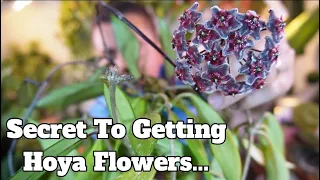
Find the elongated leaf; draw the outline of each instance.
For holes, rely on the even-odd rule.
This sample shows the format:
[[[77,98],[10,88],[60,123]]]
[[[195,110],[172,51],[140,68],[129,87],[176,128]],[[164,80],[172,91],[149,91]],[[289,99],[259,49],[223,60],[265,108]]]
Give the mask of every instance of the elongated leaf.
[[[285,33],[291,46],[296,50],[296,52],[300,54],[304,52],[304,48],[311,38],[315,35],[319,28],[319,8],[317,8],[312,12],[310,12],[306,11],[302,13],[290,22],[286,28],[285,29]]]
[[[71,152],[73,150],[81,143],[81,139],[77,138],[73,139],[62,139],[51,146],[44,151],[43,158],[47,157],[48,156],[65,156]],[[11,179],[12,180],[31,179],[38,179],[43,175],[47,172],[46,171],[36,172],[23,172],[21,168]],[[94,130],[92,129],[85,131],[88,133],[90,133]]]
[[[172,48],[171,50],[171,45],[172,33],[170,33],[169,29],[170,29],[168,25],[165,20],[159,17],[158,20],[158,25],[160,34],[161,44],[164,51],[171,59],[174,59],[174,54]],[[166,77],[170,77],[173,75],[174,71],[174,67],[167,61],[165,61],[165,71]]]
[[[157,149],[156,147],[157,155],[162,156],[170,156],[170,140],[167,138],[163,138],[165,139],[158,139],[157,144]],[[177,140],[175,138],[174,143],[174,152],[176,156],[182,156],[184,155],[183,148],[183,144]]]
[[[115,33],[115,37],[117,45],[125,61],[130,72],[134,77],[138,79],[141,75],[139,69],[138,70],[139,50],[139,45],[138,41],[134,35],[128,27],[114,16],[111,17],[113,30]]]
[[[186,139],[187,144],[192,153],[199,163],[198,165],[204,166],[205,165],[209,166],[208,156],[207,156],[205,148],[202,142],[198,139]],[[209,172],[204,172],[206,179],[211,179],[211,176]],[[172,116],[172,117],[175,122],[178,120],[177,116],[175,115]],[[190,115],[192,114],[188,114],[189,118],[193,118],[194,117]],[[210,167],[209,168],[210,170]]]
[[[133,180],[153,180],[154,177],[156,173],[156,171],[152,168],[150,172],[135,172],[134,169],[129,170],[131,171],[125,172],[123,173],[118,176],[115,180],[130,180],[128,179]]]
[[[278,121],[274,116],[274,115],[270,113],[266,113],[265,119],[263,121],[263,125],[264,123],[267,127],[266,131],[267,135],[270,139],[274,145],[275,149],[276,148],[283,156],[285,152],[284,141],[284,137],[283,132],[280,125]]]
[[[223,172],[226,179],[231,180],[237,180],[241,178],[241,163],[240,156],[238,150],[231,133],[228,128],[226,131],[226,139],[224,143],[220,145],[211,145],[211,149]],[[189,97],[195,107],[196,107],[200,123],[206,123],[210,124],[219,123],[225,123],[217,113],[213,109],[210,105],[201,99],[201,98],[194,94],[189,93],[185,93],[185,97]],[[229,170],[232,169],[232,171]]]
[[[278,151],[273,143],[270,139],[266,139],[267,143],[268,144],[262,144],[262,148],[264,155],[264,159],[268,160],[265,163],[266,168],[267,180],[289,180],[289,171],[287,167],[286,166],[285,160],[283,155]]]
[[[73,104],[78,103],[85,100],[96,97],[103,94],[102,82],[81,82],[83,83],[79,83],[66,86],[63,87],[52,91],[46,96],[39,100],[38,104],[37,102],[37,107],[42,108],[63,108],[69,105]]]
[[[135,98],[131,101],[131,105],[133,109],[134,113],[137,118],[140,117],[141,117],[146,114],[147,108],[147,100],[143,98],[137,97],[139,98]]]
[[[104,143],[103,139],[100,139],[96,140],[93,146],[90,151],[87,155],[85,159],[86,159],[87,171],[88,172],[81,172],[77,173],[77,180],[81,180],[96,179],[100,179],[103,177],[103,173],[105,172],[95,172],[93,171],[94,161],[93,151],[100,151],[104,150]]]
[[[118,112],[118,116],[121,123],[124,124],[127,129],[128,132],[130,128],[132,123],[136,118],[130,103],[125,94],[120,88],[116,87],[116,93],[115,91],[116,97],[116,104]],[[112,116],[111,105],[110,92],[108,86],[104,84],[104,93],[105,97],[108,107],[109,111],[111,114]]]
[[[139,157],[140,156],[147,156],[151,155],[152,152],[157,143],[157,139],[151,137],[147,139],[139,139],[134,136],[132,132],[133,130],[132,128],[129,132],[129,139],[133,149]],[[161,123],[161,118],[159,114],[155,113],[152,113],[148,115],[145,117],[151,120],[151,127],[153,124],[160,123]]]

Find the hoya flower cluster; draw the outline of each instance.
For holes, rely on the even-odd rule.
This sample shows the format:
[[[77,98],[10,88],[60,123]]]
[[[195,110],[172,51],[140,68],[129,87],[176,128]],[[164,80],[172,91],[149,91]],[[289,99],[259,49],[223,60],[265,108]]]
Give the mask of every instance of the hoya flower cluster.
[[[226,95],[234,95],[248,92],[253,90],[262,88],[269,73],[273,63],[276,62],[279,55],[279,43],[283,36],[285,24],[282,19],[277,17],[272,9],[269,11],[270,15],[268,22],[263,22],[255,12],[250,10],[243,14],[238,12],[238,9],[224,10],[216,6],[211,7],[212,17],[201,25],[199,22],[202,17],[202,13],[197,11],[198,3],[195,3],[181,15],[179,29],[174,31],[172,42],[172,49],[177,53],[176,67],[175,71],[179,79],[186,84],[195,85],[200,91],[209,93],[216,89],[223,92]],[[265,49],[261,51],[253,50],[254,44],[253,40],[260,40],[260,31],[269,30],[273,37],[266,36]],[[230,65],[229,60],[230,56],[235,56],[241,66],[238,70],[240,76],[245,77],[238,81],[230,73]],[[195,34],[189,41],[186,37],[187,32]],[[200,45],[204,49],[200,52]]]

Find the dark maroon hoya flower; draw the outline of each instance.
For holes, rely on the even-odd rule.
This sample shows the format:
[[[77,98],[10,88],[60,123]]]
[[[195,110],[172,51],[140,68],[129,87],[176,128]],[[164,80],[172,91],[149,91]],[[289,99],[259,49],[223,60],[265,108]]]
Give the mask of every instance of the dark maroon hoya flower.
[[[190,46],[189,46],[186,54],[184,58],[185,58],[188,64],[195,66],[199,65],[203,60],[203,58],[198,50],[198,48],[194,45]]]
[[[213,47],[213,43],[221,39],[220,38],[219,34],[216,31],[207,29],[204,25],[200,24],[198,24],[194,27],[196,28],[196,33],[195,37],[192,42],[196,44],[202,44],[207,51],[211,51],[212,47]]]
[[[239,29],[239,33],[241,36],[246,34],[250,35],[256,40],[260,40],[260,31],[266,28],[266,25],[264,21],[259,20],[260,16],[257,15],[255,11],[248,10],[247,13],[243,14],[238,13],[240,14],[237,16],[238,20],[242,23],[242,27]]]
[[[238,9],[225,10],[215,6],[211,8],[212,13],[212,17],[203,24],[199,23],[202,14],[196,11],[199,4],[195,2],[180,18],[180,26],[178,30],[174,31],[172,42],[173,48],[177,55],[176,67],[175,71],[178,78],[185,84],[195,85],[200,92],[210,93],[214,90],[222,91],[226,95],[233,95],[245,93],[262,88],[271,69],[273,63],[277,62],[279,54],[279,42],[283,37],[283,29],[285,25],[281,18],[276,17],[273,10],[270,10],[270,15],[268,23],[260,20],[260,16],[253,11],[249,10],[244,14],[238,13]],[[256,40],[260,40],[260,32],[264,30],[268,30],[272,32],[272,37],[266,37],[265,47],[261,52],[253,49],[255,43],[249,38],[253,37]],[[231,60],[235,58],[241,65],[238,71],[239,75],[245,76],[245,81],[237,81],[234,76],[230,73],[230,66],[229,59]],[[186,31],[191,33],[195,33],[192,41],[186,38]]]
[[[267,63],[268,67],[269,68],[271,67],[272,63],[277,62],[277,60],[280,54],[279,49],[279,45],[274,43],[271,38],[267,36],[266,38],[265,49],[260,53],[260,57],[263,61]],[[270,69],[268,69],[269,72]]]
[[[191,75],[189,66],[185,63],[184,62],[176,61],[176,65],[175,72],[177,75],[177,76],[181,81],[182,82],[186,84],[194,85],[196,83],[193,80],[193,79]]]
[[[201,19],[202,15],[202,13],[197,12],[197,9],[199,5],[198,3],[194,3],[188,10],[184,11],[184,13],[180,16],[179,21],[180,19],[180,25],[179,29],[187,30],[188,32],[192,33],[194,30],[195,24]]]
[[[195,83],[199,89],[200,92],[211,92],[213,91],[212,82],[209,81],[209,80],[202,78],[201,73],[202,72],[196,72],[192,77]]]
[[[257,58],[251,50],[248,54],[248,57],[245,64],[240,67],[239,72],[239,73],[247,75],[252,75],[252,76],[265,78],[266,74],[267,67],[267,63],[262,61],[262,59],[258,59],[258,56]]]
[[[208,62],[209,64],[214,65],[220,65],[224,63],[226,63],[227,59],[227,58],[228,57],[223,55],[223,51],[220,45],[215,45],[217,46],[214,46],[210,52],[207,52],[203,54],[204,58],[204,60]]]
[[[175,49],[180,59],[182,57],[182,53],[185,51],[187,51],[187,42],[185,36],[185,31],[183,31],[175,30],[173,35],[172,44],[173,49]]]
[[[219,66],[214,66],[209,64],[207,72],[204,72],[202,75],[203,78],[207,79],[216,84],[220,84],[224,81],[230,78],[231,76],[229,74],[229,68],[230,68],[228,64],[224,64]]]
[[[226,46],[225,51],[224,51],[226,55],[229,55],[234,54],[238,60],[243,58],[243,54],[246,49],[251,48],[254,46],[254,43],[250,40],[246,37],[248,36],[241,36],[238,31],[234,32],[231,32],[228,39],[227,38],[227,42]]]
[[[208,21],[205,23],[205,25],[208,29],[212,29],[216,31],[217,31],[221,38],[225,39],[227,38],[229,33],[234,31],[240,28],[242,25],[236,18],[236,17],[238,13],[238,9],[235,8],[230,10],[222,10],[217,6],[215,6],[211,8],[212,16],[212,18]]]
[[[217,89],[223,92],[225,93],[223,94],[230,96],[230,95],[234,96],[238,94],[241,94],[249,90],[250,86],[245,83],[247,82],[241,81],[242,82],[238,82],[233,78],[229,78],[227,82],[224,84],[217,85]]]
[[[284,32],[284,28],[286,25],[286,24],[282,19],[282,15],[279,19],[275,14],[274,11],[272,9],[268,12],[270,13],[269,20],[266,25],[268,29],[269,30],[271,31],[273,39],[278,44],[283,37]]]

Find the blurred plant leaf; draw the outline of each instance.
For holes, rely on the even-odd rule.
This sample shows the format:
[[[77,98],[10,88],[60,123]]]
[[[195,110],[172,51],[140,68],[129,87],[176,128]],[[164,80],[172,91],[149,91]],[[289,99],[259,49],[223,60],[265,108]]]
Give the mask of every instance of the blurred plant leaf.
[[[317,138],[315,136],[316,129],[319,127],[319,105],[314,103],[305,103],[297,106],[293,109],[293,120],[295,124],[299,129],[299,134],[303,139],[303,140],[309,144],[314,145],[319,145]]]
[[[285,155],[285,148],[283,131],[280,124],[273,114],[267,112],[263,120],[263,124],[266,125],[267,128],[265,130],[267,135],[273,143],[278,152],[279,152],[283,155]]]
[[[176,59],[173,57],[175,57],[173,52],[174,52],[171,47],[171,44],[172,34],[169,29],[170,29],[168,25],[164,19],[159,17],[158,20],[158,25],[160,34],[161,44],[162,48],[167,55],[172,59]],[[174,73],[174,68],[169,62],[165,60],[165,73],[168,78],[172,77]]]
[[[123,92],[117,85],[115,94],[116,96],[116,103],[118,115],[120,121],[126,128],[128,133],[132,123],[136,118],[136,117],[133,110],[131,105],[124,92]],[[105,83],[104,86],[104,95],[106,100],[107,106],[112,117],[111,105],[110,92],[108,87]]]
[[[39,108],[63,108],[68,106],[69,105],[73,104],[78,103],[85,100],[96,97],[103,94],[103,89],[101,85],[101,82],[80,82],[82,83],[78,83],[70,85],[65,86],[58,89],[53,90],[47,95],[38,101],[37,106]]]
[[[225,180],[225,178],[224,178],[222,170],[217,160],[215,159],[214,158],[211,162],[210,167],[211,174],[214,176],[210,179],[213,180]]]
[[[134,98],[134,99],[130,101],[132,108],[136,117],[141,117],[146,114],[147,110],[147,100],[143,98],[137,97],[139,98]]]
[[[277,179],[282,180],[289,180],[289,170],[286,166],[285,160],[283,155],[279,152],[272,141],[267,136],[263,136],[267,143],[262,143],[261,146],[262,152],[263,150],[264,157],[267,161],[265,163],[267,180],[273,180]]]
[[[73,150],[80,144],[82,140],[78,138],[74,138],[76,139],[62,139],[57,142],[48,148],[44,151],[43,158],[47,157],[48,156],[65,156],[71,152]],[[46,173],[46,171],[36,172],[23,172],[21,168],[11,179],[12,180],[31,179],[38,179]],[[92,130],[94,129],[90,129],[86,131],[87,133],[88,134],[94,131]]]
[[[241,162],[239,153],[231,133],[228,128],[226,131],[226,139],[224,143],[220,145],[215,145],[211,144],[211,149],[220,166],[224,173],[225,178],[229,180],[236,180],[241,178]],[[225,123],[217,113],[216,113],[211,106],[196,95],[191,93],[185,93],[183,97],[188,97],[192,102],[195,107],[196,107],[200,123],[206,123],[210,124],[219,123]],[[234,171],[230,171],[231,168]]]
[[[312,12],[305,11],[298,16],[289,23],[285,29],[285,33],[289,42],[289,43],[296,51],[296,53],[300,54],[304,52],[304,47],[315,34],[318,31],[319,27],[319,8],[317,8]]]
[[[106,172],[95,172],[93,171],[94,163],[94,159],[93,152],[96,151],[101,151],[105,149],[104,146],[105,143],[103,139],[97,139],[89,152],[85,158],[86,160],[87,171],[85,172],[78,172],[77,175],[76,179],[79,180],[97,179],[100,179],[104,176],[102,175]]]
[[[140,71],[138,67],[139,55],[139,45],[138,41],[135,36],[129,28],[122,22],[114,16],[111,16],[113,31],[114,32],[117,45],[126,62],[128,68],[131,74],[137,79],[141,76]]]
[[[250,155],[255,161],[256,162],[260,165],[265,166],[265,162],[262,150],[259,149],[256,145],[252,144],[250,152]],[[247,149],[248,147],[249,142],[248,139],[244,139],[246,138],[242,139],[242,143],[245,148]],[[288,169],[292,169],[296,166],[290,162],[286,161],[286,167],[290,168]]]
[[[170,156],[170,140],[167,138],[163,138],[165,139],[158,139],[157,144],[157,149],[156,147],[157,155],[162,156]],[[179,142],[179,141],[175,139],[174,142],[174,152],[176,156],[182,156],[184,155],[183,148],[183,144]]]
[[[152,168],[150,172],[135,172],[134,169],[129,170],[128,172],[124,172],[120,174],[117,178],[114,179],[117,180],[130,180],[128,179],[133,180],[153,180],[156,173],[155,169]]]
[[[133,149],[136,152],[137,156],[150,156],[157,143],[157,139],[151,137],[147,139],[139,139],[134,136],[132,132],[133,132],[133,130],[131,127],[128,136]],[[159,114],[155,113],[152,113],[148,115],[145,117],[151,120],[151,126],[157,123],[161,123],[161,118]]]

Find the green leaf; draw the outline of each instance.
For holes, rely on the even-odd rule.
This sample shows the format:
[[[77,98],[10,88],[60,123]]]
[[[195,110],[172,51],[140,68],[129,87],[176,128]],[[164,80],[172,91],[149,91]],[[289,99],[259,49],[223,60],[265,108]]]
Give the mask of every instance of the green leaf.
[[[186,139],[187,144],[189,148],[193,154],[199,164],[197,165],[202,165],[202,166],[206,165],[209,166],[208,156],[207,156],[204,145],[203,144],[199,139]],[[173,114],[171,118],[172,118],[174,122],[177,122],[178,119],[176,115],[172,112],[172,114]],[[204,172],[206,179],[211,179],[211,176],[209,172]]]
[[[267,135],[273,143],[276,149],[277,149],[283,156],[285,152],[284,141],[284,137],[282,129],[278,121],[273,114],[269,113],[266,113],[265,117],[263,120],[263,124],[267,125],[266,132]]]
[[[174,59],[174,53],[172,49],[171,48],[171,43],[172,35],[169,30],[170,29],[168,25],[164,19],[159,17],[158,20],[159,33],[160,32],[161,45],[165,53],[172,59]],[[172,77],[174,72],[174,68],[169,62],[165,60],[165,73],[167,78]]]
[[[147,108],[147,100],[143,98],[137,97],[139,98],[135,98],[131,101],[131,105],[133,109],[135,116],[136,117],[141,117],[146,114]]]
[[[267,143],[267,144],[262,143],[262,150],[264,154],[264,159],[268,160],[265,163],[266,168],[266,172],[267,180],[289,180],[289,171],[287,167],[286,168],[286,163],[283,155],[278,151],[273,143],[268,137],[263,137],[266,139]]]
[[[65,156],[71,152],[73,150],[80,144],[82,140],[78,138],[74,138],[76,139],[62,139],[57,142],[48,148],[44,151],[43,158],[47,157],[48,156]],[[31,179],[38,179],[46,173],[46,171],[36,172],[23,172],[21,168],[11,179],[12,180]],[[85,132],[89,133],[93,132],[93,129],[90,129]]]
[[[167,138],[163,138],[165,139],[158,139],[157,144],[157,149],[156,147],[157,155],[162,156],[170,156],[170,140]],[[175,138],[174,141],[174,152],[176,156],[182,156],[184,155],[183,148],[183,144],[177,140]]]
[[[139,157],[140,156],[150,156],[157,143],[157,139],[151,137],[147,139],[139,139],[134,136],[132,132],[133,130],[131,129],[129,133],[129,139],[133,149]],[[152,113],[148,115],[145,117],[151,120],[151,127],[153,124],[160,123],[161,123],[161,118],[159,114],[155,113]]]
[[[96,70],[87,81],[90,82],[91,82],[95,81],[100,80],[100,76],[104,73],[105,69],[106,68],[100,68]]]
[[[235,142],[230,130],[228,128],[226,131],[226,139],[224,143],[220,145],[215,145],[211,144],[211,149],[223,172],[226,179],[231,180],[237,180],[241,178],[241,161],[239,153]],[[219,123],[225,123],[217,113],[213,109],[211,106],[196,95],[191,93],[185,93],[183,97],[188,97],[192,102],[195,107],[196,107],[200,123],[206,123],[210,124]],[[232,169],[232,171],[229,170]]]
[[[156,171],[152,168],[150,172],[135,172],[134,169],[129,170],[131,171],[125,172],[123,173],[118,176],[115,180],[129,180],[127,179],[134,180],[153,180],[154,177],[156,173]]]
[[[121,123],[124,124],[128,132],[131,127],[132,122],[136,119],[136,117],[134,113],[130,103],[125,94],[120,88],[116,87],[116,93],[115,91],[116,97],[116,104],[118,112],[118,116]],[[109,111],[111,114],[112,116],[110,97],[110,92],[108,86],[104,84],[104,94],[108,107]]]
[[[102,175],[106,172],[95,172],[93,171],[94,161],[93,151],[100,151],[104,150],[104,140],[102,139],[97,139],[94,144],[90,151],[87,155],[85,159],[86,159],[87,171],[85,172],[79,172],[78,171],[76,180],[98,179],[100,179],[104,176]]]
[[[111,16],[112,25],[115,36],[116,42],[119,49],[126,62],[128,68],[131,74],[137,79],[141,76],[138,66],[139,54],[139,45],[138,41],[135,36],[129,28],[122,21],[118,20],[115,16]]]
[[[69,105],[73,104],[78,103],[85,100],[96,97],[103,94],[103,89],[101,85],[101,82],[80,82],[82,83],[78,83],[62,87],[63,88],[56,89],[52,91],[47,95],[38,101],[37,106],[39,108],[63,108],[68,106]]]
[[[210,167],[210,171],[213,176],[211,179],[212,180],[225,180],[225,178],[224,178],[222,170],[217,160],[215,159],[214,158],[211,162]]]
[[[311,38],[315,35],[319,28],[319,7],[312,12],[306,11],[302,13],[290,22],[285,29],[285,33],[289,42],[289,43],[296,51],[296,52],[300,54],[304,52],[304,48]]]

